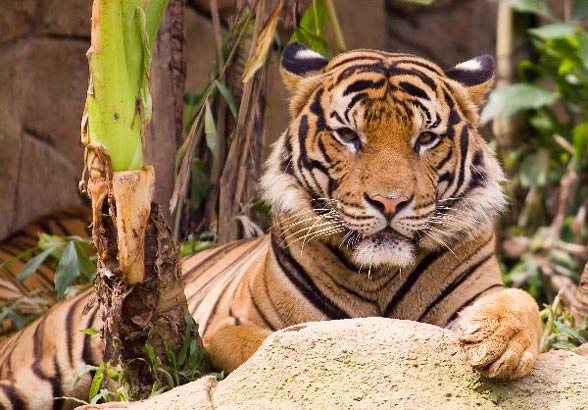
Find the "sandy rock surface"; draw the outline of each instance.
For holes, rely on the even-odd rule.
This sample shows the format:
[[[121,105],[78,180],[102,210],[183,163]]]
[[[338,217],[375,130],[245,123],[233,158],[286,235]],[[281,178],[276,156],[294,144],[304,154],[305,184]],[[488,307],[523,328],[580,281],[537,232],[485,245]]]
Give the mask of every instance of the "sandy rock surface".
[[[482,378],[465,363],[456,335],[449,331],[425,324],[415,322],[377,318],[359,319],[303,324],[277,332],[266,340],[260,349],[251,359],[220,383],[210,376],[180,387],[150,400],[136,403],[96,406],[87,408],[119,408],[123,406],[136,410],[159,409],[181,410],[192,409],[375,409],[379,408],[418,409],[588,409],[588,358],[571,352],[557,351],[542,354],[532,372],[521,380],[514,382],[490,382]]]

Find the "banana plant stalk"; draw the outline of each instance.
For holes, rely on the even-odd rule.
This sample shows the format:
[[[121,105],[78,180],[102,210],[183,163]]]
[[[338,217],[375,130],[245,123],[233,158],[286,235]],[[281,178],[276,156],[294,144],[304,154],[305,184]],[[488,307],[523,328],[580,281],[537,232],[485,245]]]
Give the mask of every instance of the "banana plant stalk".
[[[152,105],[149,87],[149,73],[154,42],[168,0],[94,0],[92,11],[91,46],[87,53],[90,73],[86,104],[82,120],[82,140],[86,147],[87,159],[86,164],[89,171],[97,167],[106,175],[112,175],[111,180],[101,183],[98,191],[91,196],[98,201],[92,205],[95,210],[100,209],[106,194],[115,199],[117,205],[116,222],[118,238],[118,251],[121,268],[130,283],[141,283],[144,278],[143,258],[144,234],[153,195],[154,176],[153,167],[145,167],[143,157],[144,131],[151,118]]]
[[[152,346],[154,352],[163,363],[168,350],[177,352],[182,344],[185,332],[185,317],[188,313],[179,266],[178,253],[164,218],[157,205],[152,202],[155,177],[153,168],[143,163],[144,133],[151,118],[152,104],[149,86],[151,55],[157,34],[168,0],[94,0],[92,11],[91,46],[87,53],[89,64],[89,80],[86,103],[81,124],[82,141],[85,145],[85,167],[81,184],[92,200],[93,216],[93,240],[98,252],[98,271],[95,288],[103,322],[101,333],[105,340],[104,360],[121,363],[131,386],[131,398],[145,398],[150,392],[153,384],[163,385],[156,374],[150,376],[145,354],[146,346]]]

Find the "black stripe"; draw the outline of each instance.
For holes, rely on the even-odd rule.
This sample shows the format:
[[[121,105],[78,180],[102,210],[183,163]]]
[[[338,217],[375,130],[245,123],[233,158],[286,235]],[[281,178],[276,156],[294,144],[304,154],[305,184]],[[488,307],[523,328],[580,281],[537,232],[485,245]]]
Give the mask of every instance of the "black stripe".
[[[402,286],[395,294],[386,307],[384,311],[384,316],[387,317],[391,314],[392,310],[399,304],[410,291],[422,273],[423,273],[438,259],[449,251],[445,248],[441,248],[426,255],[423,259],[408,276]]]
[[[435,166],[436,170],[441,170],[450,159],[452,158],[453,154],[453,147],[451,146],[449,146],[446,156]]]
[[[205,265],[222,253],[227,253],[231,251],[244,243],[243,239],[238,241],[232,242],[222,246],[220,246],[211,251],[205,258],[200,261],[193,267],[189,271],[184,273],[183,278],[184,282],[190,282],[194,279],[193,276],[199,273],[205,273],[199,269]],[[194,256],[194,255],[182,259],[182,262],[185,261]]]
[[[66,348],[68,351],[68,357],[71,368],[76,368],[74,361],[73,356],[73,339],[74,333],[81,329],[74,329],[74,323],[73,323],[76,318],[75,314],[78,313],[77,307],[81,302],[85,302],[87,298],[84,296],[79,298],[70,306],[66,315],[65,323],[66,331],[66,337],[67,341],[66,344]]]
[[[332,253],[336,256],[338,260],[342,262],[346,268],[354,272],[359,271],[359,267],[352,262],[352,261],[348,259],[344,252],[340,249],[341,248],[330,243],[327,243],[327,246]],[[341,235],[344,235],[348,232],[346,232]]]
[[[352,108],[360,101],[367,97],[367,93],[358,93],[353,97],[348,105],[344,114],[345,119],[346,119],[348,123],[350,121],[349,114]]]
[[[277,330],[265,315],[264,313],[257,303],[254,297],[252,289],[248,285],[248,289],[253,306],[261,318],[264,323],[266,327],[273,331]],[[271,301],[270,299],[270,303],[272,303]]]
[[[452,283],[445,287],[437,297],[433,301],[419,318],[418,321],[420,321],[446,297],[452,293],[456,289],[472,274],[481,266],[489,260],[495,253],[490,253],[484,257],[479,261],[468,269],[463,272],[457,277],[453,281]]]
[[[14,410],[23,410],[28,408],[25,402],[19,395],[13,385],[0,384],[0,388],[4,393],[4,394],[10,402]]]
[[[32,367],[32,371],[39,379],[47,381],[50,383],[52,390],[52,397],[58,397],[63,396],[63,392],[61,388],[61,376],[57,360],[57,357],[53,356],[52,360],[55,366],[55,374],[52,376],[46,375],[41,367],[43,356],[46,356],[43,351],[43,341],[45,334],[43,331],[47,316],[43,316],[38,322],[33,336],[34,342],[34,352],[33,352],[35,361]],[[52,408],[56,410],[63,408],[63,401],[58,400],[54,400]]]
[[[434,92],[437,88],[435,83],[433,79],[427,75],[417,70],[406,69],[400,68],[394,65],[392,65],[388,70],[388,75],[392,77],[397,76],[413,76],[418,78],[427,86]]]
[[[400,87],[413,96],[425,99],[430,99],[427,93],[422,89],[416,86],[415,85],[405,81],[398,82]]]
[[[475,301],[483,294],[489,290],[498,287],[505,288],[504,284],[497,283],[497,284],[492,285],[485,289],[477,293],[457,308],[450,318],[446,323],[450,323],[456,319],[458,315],[462,310],[470,305]]]
[[[298,136],[300,153],[298,159],[299,173],[303,180],[306,187],[310,189],[318,188],[321,189],[320,185],[314,176],[312,171],[315,169],[327,176],[329,175],[326,167],[320,162],[316,160],[308,158],[305,144],[308,132],[308,115],[303,115],[300,120]],[[307,170],[315,185],[315,188],[309,184],[302,170]]]
[[[321,105],[321,99],[324,91],[322,88],[317,90],[315,94],[312,102],[309,107],[310,112],[314,114],[317,117],[315,126],[316,126],[315,132],[318,133],[326,128],[325,123],[324,112]]]
[[[359,73],[370,72],[375,72],[387,75],[385,66],[382,61],[376,61],[375,63],[369,64],[361,64],[352,66],[345,69],[337,76],[336,83],[340,83],[346,79],[350,77]]]
[[[91,343],[91,339],[92,335],[84,334],[83,348],[82,353],[82,359],[84,363],[92,365],[96,365],[98,364],[96,360],[94,360],[92,348]],[[98,313],[98,308],[95,306],[90,315],[86,326],[93,327],[96,317]],[[95,336],[100,337],[99,334]]]
[[[345,64],[350,63],[356,61],[364,60],[381,61],[381,57],[377,56],[373,56],[359,55],[360,56],[355,56],[350,58],[344,59],[334,64],[329,67],[329,70],[332,70]]]
[[[350,318],[350,315],[338,306],[322,293],[301,265],[293,258],[288,249],[281,248],[273,234],[271,240],[273,252],[282,271],[295,287],[302,293],[305,298],[330,319],[343,319]]]
[[[352,93],[363,91],[369,89],[378,89],[382,87],[382,86],[386,84],[386,80],[387,79],[383,78],[377,81],[370,80],[364,79],[366,80],[358,80],[349,85],[343,92],[343,96],[346,96]]]
[[[444,76],[445,75],[442,71],[431,65],[426,63],[423,61],[418,61],[414,59],[401,59],[399,60],[395,60],[395,64],[409,64],[414,65],[432,72],[432,73],[436,74],[440,76]],[[418,59],[420,57],[414,56]]]
[[[455,189],[451,196],[454,197],[458,193],[460,189],[463,184],[465,176],[465,171],[468,154],[469,137],[468,128],[464,123],[461,134],[460,139],[460,173],[458,177],[458,181]]]

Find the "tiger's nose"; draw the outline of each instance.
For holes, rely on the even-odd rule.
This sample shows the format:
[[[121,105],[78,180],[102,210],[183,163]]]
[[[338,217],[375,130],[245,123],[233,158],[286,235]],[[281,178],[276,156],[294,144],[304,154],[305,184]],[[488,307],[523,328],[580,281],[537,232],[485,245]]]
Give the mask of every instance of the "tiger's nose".
[[[366,195],[366,199],[372,206],[376,207],[379,211],[383,213],[385,217],[389,219],[409,202],[410,198],[405,195],[394,196],[394,195],[389,196],[385,196],[380,194],[376,194],[370,197]]]

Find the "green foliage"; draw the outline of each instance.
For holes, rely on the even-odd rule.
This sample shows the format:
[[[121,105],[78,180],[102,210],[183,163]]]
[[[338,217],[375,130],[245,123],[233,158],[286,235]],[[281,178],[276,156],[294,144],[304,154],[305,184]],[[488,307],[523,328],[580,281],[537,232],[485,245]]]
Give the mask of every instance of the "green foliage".
[[[188,314],[185,318],[186,328],[182,346],[176,355],[170,347],[165,345],[166,355],[164,363],[157,356],[150,342],[145,343],[146,362],[156,382],[152,387],[151,396],[159,394],[172,388],[199,379],[209,367],[206,352],[196,343],[196,339],[192,337],[195,327],[194,319]],[[86,401],[70,397],[59,397],[55,399],[69,399],[84,404],[92,404],[116,401],[130,401],[129,386],[124,371],[118,366],[102,362],[99,366],[87,365],[81,367],[76,374],[74,385],[80,381],[82,377],[94,371],[90,385],[88,400]],[[94,329],[83,329],[79,331],[90,336],[99,333]],[[220,380],[225,376],[221,373],[214,375]]]
[[[481,114],[482,121],[486,122],[498,116],[508,117],[517,114],[525,114],[528,123],[527,132],[518,133],[516,148],[501,152],[504,164],[512,179],[510,189],[513,212],[506,228],[508,236],[525,238],[529,244],[520,255],[501,258],[504,262],[505,279],[508,283],[524,287],[541,300],[552,300],[557,290],[552,288],[549,276],[558,275],[577,280],[578,274],[586,260],[585,252],[577,250],[588,243],[584,222],[575,217],[588,198],[588,36],[581,20],[559,21],[544,0],[511,0],[512,7],[518,11],[533,13],[549,19],[550,23],[527,31],[535,53],[535,59],[522,61],[518,69],[520,83],[496,89],[490,96],[488,104]],[[573,18],[581,18],[584,9],[580,5],[587,2],[575,2]],[[563,189],[569,191],[567,199],[561,197]],[[577,176],[577,184],[570,184],[573,175]],[[565,206],[562,213],[562,200]]]
[[[204,375],[203,370],[208,369],[208,361],[206,353],[203,348],[200,347],[192,336],[195,326],[193,318],[189,315],[185,317],[186,328],[182,345],[177,355],[174,352],[164,341],[166,354],[165,361],[163,361],[156,355],[152,346],[149,342],[146,343],[145,348],[148,365],[156,381],[152,389],[152,395],[157,394],[178,386],[198,379]]]
[[[540,346],[542,352],[548,351],[552,349],[556,349],[571,350],[588,341],[588,321],[586,317],[578,323],[570,312],[561,304],[561,296],[558,294],[551,305],[545,305],[541,313],[543,329]]]
[[[40,233],[37,246],[26,251],[17,256],[16,259],[23,259],[32,255],[36,255],[26,263],[22,272],[16,279],[20,282],[27,280],[41,265],[46,264],[51,266],[57,263],[55,279],[55,286],[57,293],[59,299],[63,299],[67,294],[70,287],[77,283],[87,284],[92,283],[94,275],[96,271],[96,258],[91,255],[91,242],[78,236],[68,236],[64,237]],[[11,260],[4,262],[9,265]]]
[[[191,255],[216,246],[216,236],[212,232],[208,231],[204,231],[199,235],[198,239],[189,239],[185,241],[180,244],[180,256],[186,256]]]
[[[313,0],[301,20],[299,26],[295,28],[294,32],[290,39],[290,42],[297,42],[317,52],[327,58],[332,57],[332,52],[324,35],[327,18],[326,9],[323,0]]]

